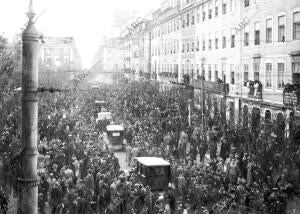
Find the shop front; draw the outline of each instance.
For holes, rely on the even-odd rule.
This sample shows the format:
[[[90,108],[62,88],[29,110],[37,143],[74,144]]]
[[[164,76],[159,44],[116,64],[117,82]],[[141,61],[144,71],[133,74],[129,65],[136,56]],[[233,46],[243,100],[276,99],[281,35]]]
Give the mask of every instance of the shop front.
[[[192,81],[192,86],[193,84],[195,90],[194,95],[195,106],[196,106],[200,109],[204,108],[204,114],[213,118],[218,115],[219,115],[225,119],[226,117],[226,96],[228,93],[229,86],[227,84],[212,82],[199,79]]]

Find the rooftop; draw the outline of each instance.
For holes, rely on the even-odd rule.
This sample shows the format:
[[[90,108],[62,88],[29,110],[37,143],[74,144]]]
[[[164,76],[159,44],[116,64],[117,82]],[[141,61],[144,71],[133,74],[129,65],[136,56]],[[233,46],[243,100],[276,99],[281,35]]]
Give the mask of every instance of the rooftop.
[[[44,37],[45,44],[48,45],[56,45],[69,44],[73,44],[74,42],[74,38],[72,37]]]

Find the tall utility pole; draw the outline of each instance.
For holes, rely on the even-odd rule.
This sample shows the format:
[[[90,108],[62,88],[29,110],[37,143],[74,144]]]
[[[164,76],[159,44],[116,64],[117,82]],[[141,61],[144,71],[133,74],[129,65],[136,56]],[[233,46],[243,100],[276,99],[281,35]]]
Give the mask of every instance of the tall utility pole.
[[[204,113],[205,100],[204,95],[205,97],[204,89],[204,82],[205,74],[204,76],[205,63],[205,59],[202,59],[202,64],[201,66],[202,70],[201,81],[202,97],[202,132],[203,140],[205,135],[205,131],[204,122],[205,122],[204,115]]]
[[[188,124],[190,128],[191,126],[191,105],[192,99],[190,98],[188,98]],[[190,88],[189,91],[190,93]]]
[[[22,70],[22,137],[23,149],[21,155],[21,175],[19,179],[21,188],[20,201],[18,209],[18,213],[25,214],[38,214],[38,190],[39,178],[37,174],[37,154],[38,114],[38,98],[37,94],[38,84],[38,54],[39,36],[34,26],[33,20],[34,16],[32,0],[30,0],[29,10],[27,16],[29,20],[26,28],[22,34],[22,40],[23,44],[22,49],[23,53]]]

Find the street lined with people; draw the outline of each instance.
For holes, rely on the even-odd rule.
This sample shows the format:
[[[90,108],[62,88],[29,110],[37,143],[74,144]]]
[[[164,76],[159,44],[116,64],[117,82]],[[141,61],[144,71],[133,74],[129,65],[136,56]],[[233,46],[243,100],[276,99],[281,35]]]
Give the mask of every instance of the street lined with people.
[[[285,213],[288,205],[298,201],[300,150],[292,131],[288,138],[280,125],[272,121],[267,121],[259,127],[244,127],[232,126],[223,119],[221,115],[208,113],[212,109],[204,109],[207,113],[203,125],[201,115],[196,108],[192,108],[193,114],[190,126],[187,108],[188,101],[177,90],[161,91],[149,82],[133,82],[130,84],[102,85],[96,90],[69,92],[57,94],[49,94],[40,98],[38,162],[38,173],[40,177],[39,192],[39,212],[47,214],[76,213],[80,214],[107,213],[145,214],[172,213]],[[158,177],[150,184],[141,179],[142,171],[137,171],[137,157],[159,157],[170,163],[170,174],[158,169],[153,171],[152,176],[165,175],[168,181],[162,192],[154,190],[155,182],[162,182]],[[111,127],[124,127],[124,134],[118,132],[109,135],[97,119],[101,110],[111,112],[112,116],[109,120]],[[9,206],[8,196],[1,190],[1,210],[7,210]],[[119,139],[122,150],[115,150],[110,139]],[[101,97],[106,101],[105,106],[100,106],[95,103],[95,97]],[[8,128],[0,140],[5,141],[10,139],[7,132],[12,134]],[[16,121],[12,119],[7,121],[7,127],[13,125]]]

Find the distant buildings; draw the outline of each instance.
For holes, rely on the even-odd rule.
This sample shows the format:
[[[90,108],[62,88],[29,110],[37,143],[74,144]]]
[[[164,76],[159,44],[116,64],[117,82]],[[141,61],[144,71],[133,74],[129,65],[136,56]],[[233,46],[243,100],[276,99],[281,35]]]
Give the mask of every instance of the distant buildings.
[[[230,121],[242,124],[246,127],[257,125],[261,122],[272,120],[282,121],[284,117],[288,121],[292,121],[299,116],[300,104],[299,88],[295,84],[300,82],[300,1],[296,0],[285,1],[281,0],[274,1],[270,0],[164,0],[160,8],[153,12],[152,22],[146,21],[135,22],[125,27],[119,39],[118,48],[122,57],[118,56],[122,61],[118,63],[125,73],[131,73],[137,76],[142,76],[146,73],[150,73],[150,77],[159,81],[162,89],[167,89],[183,82],[187,77],[190,85],[194,87],[194,102],[200,105],[203,98],[205,102],[205,107],[209,114],[213,115],[220,111]],[[205,97],[201,98],[203,89]],[[201,81],[202,75],[206,81]],[[147,39],[149,34],[151,39]]]
[[[146,77],[150,78],[151,72],[151,41],[150,22],[145,20],[136,23],[136,24],[131,30],[129,35],[127,35],[127,40],[128,38],[130,42],[127,52],[127,59],[129,59],[127,62],[127,70],[130,69],[130,71],[142,77]],[[123,44],[129,45],[128,44],[129,43],[125,42]],[[126,45],[125,47],[123,46],[123,50],[126,49]]]
[[[121,40],[122,42],[121,38],[112,38],[108,39],[105,39],[98,50],[94,60],[93,72],[119,72],[123,71],[124,66],[123,59],[123,51],[120,46]]]
[[[78,51],[73,37],[44,37],[44,43],[41,43],[40,47],[39,68],[39,77],[40,81],[44,84],[53,84],[58,81],[62,81],[67,82],[67,81],[75,78],[77,73],[82,70],[81,59]]]

